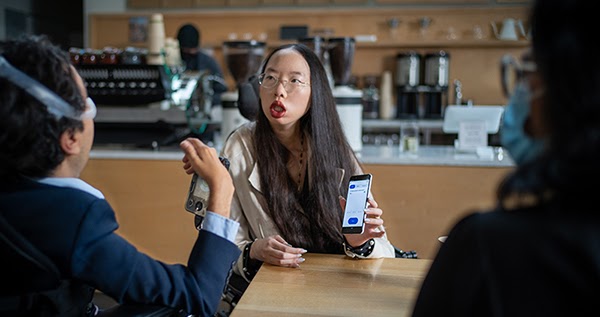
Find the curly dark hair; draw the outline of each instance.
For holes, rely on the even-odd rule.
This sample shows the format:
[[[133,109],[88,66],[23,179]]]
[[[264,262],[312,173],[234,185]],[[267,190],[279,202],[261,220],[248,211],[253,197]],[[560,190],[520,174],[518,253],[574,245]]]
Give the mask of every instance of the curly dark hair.
[[[17,86],[4,79],[0,79],[0,180],[5,181],[13,180],[23,176],[36,178],[48,176],[64,159],[64,154],[60,146],[59,139],[62,133],[69,130],[80,131],[84,128],[81,121],[65,118],[58,119],[49,112],[46,106]],[[22,37],[16,40],[0,41],[0,54],[12,65],[56,93],[75,109],[76,113],[81,113],[85,108],[85,104],[73,76],[68,55],[57,46],[50,42],[45,35]]]
[[[304,44],[288,44],[279,47],[271,52],[262,65],[261,74],[275,52],[286,49],[292,49],[303,56],[310,68],[311,97],[309,111],[299,120],[300,128],[311,149],[311,155],[308,159],[308,184],[300,194],[296,194],[296,183],[289,178],[286,166],[290,153],[273,135],[273,131],[263,111],[259,111],[255,131],[257,162],[260,173],[261,185],[265,188],[264,192],[270,214],[284,238],[293,245],[301,246],[312,252],[340,253],[343,237],[341,231],[342,215],[338,197],[346,195],[347,187],[340,187],[339,168],[345,170],[343,184],[347,184],[351,175],[356,173],[356,157],[345,136],[336,108],[336,104],[324,68],[316,54]]]

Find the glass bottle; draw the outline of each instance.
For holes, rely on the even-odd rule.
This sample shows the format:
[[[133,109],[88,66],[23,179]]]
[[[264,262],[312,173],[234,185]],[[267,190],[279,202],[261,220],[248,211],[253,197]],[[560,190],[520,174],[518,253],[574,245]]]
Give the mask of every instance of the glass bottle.
[[[377,79],[375,75],[369,75],[364,77],[365,84],[363,90],[362,98],[363,112],[363,119],[377,119],[379,116],[379,101],[380,97],[379,94],[379,90],[376,85]]]

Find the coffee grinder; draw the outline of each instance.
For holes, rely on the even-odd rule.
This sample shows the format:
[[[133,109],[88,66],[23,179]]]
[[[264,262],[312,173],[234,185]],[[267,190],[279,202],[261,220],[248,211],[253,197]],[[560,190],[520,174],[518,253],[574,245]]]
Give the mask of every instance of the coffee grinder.
[[[258,72],[264,56],[266,43],[252,40],[250,41],[227,41],[223,43],[223,54],[229,71],[236,83],[236,89],[233,91],[228,91],[222,94],[221,98],[223,110],[221,126],[221,137],[224,142],[231,132],[241,125],[249,121],[240,112],[238,106],[239,91],[238,90],[239,85],[248,81],[250,77]]]
[[[334,80],[333,96],[335,97],[338,114],[346,137],[352,149],[356,152],[362,150],[362,114],[363,110],[362,101],[362,91],[351,86],[350,84],[352,64],[355,50],[355,39],[350,37],[329,38],[328,48],[331,69]]]
[[[419,117],[419,92],[418,88],[420,83],[420,73],[421,55],[413,51],[409,51],[409,52],[397,54],[396,61],[396,78],[397,106],[396,117],[402,119],[415,119]]]
[[[449,70],[450,55],[446,52],[442,50],[438,52],[425,54],[425,74],[424,83],[427,88],[423,95],[425,110],[424,117],[431,119],[443,119],[443,111],[448,103]]]
[[[313,52],[317,55],[325,70],[331,88],[335,87],[330,63],[330,58],[328,48],[328,43],[327,39],[320,36],[315,36],[313,37],[307,37],[298,39],[298,42],[305,45],[313,50]]]

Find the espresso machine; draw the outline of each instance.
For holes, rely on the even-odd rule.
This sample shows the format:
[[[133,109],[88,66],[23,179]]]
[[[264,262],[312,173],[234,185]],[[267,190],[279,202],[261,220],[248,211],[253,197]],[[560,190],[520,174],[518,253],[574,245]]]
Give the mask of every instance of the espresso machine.
[[[248,119],[244,117],[240,111],[238,102],[239,96],[239,87],[248,82],[250,78],[258,72],[265,53],[266,43],[252,40],[250,41],[227,41],[223,43],[223,52],[226,64],[229,71],[236,83],[236,89],[233,91],[227,91],[221,95],[222,106],[223,110],[222,114],[221,131],[222,142],[224,142],[231,132],[241,125],[249,121]]]
[[[346,137],[352,149],[356,152],[362,150],[362,114],[363,110],[362,99],[362,91],[353,87],[350,85],[352,64],[355,50],[355,39],[351,37],[339,37],[337,38],[329,38],[328,52],[329,52],[331,70],[334,80],[333,96],[335,97],[338,114]]]
[[[396,117],[402,119],[411,118],[411,119],[419,117],[420,94],[419,93],[420,75],[421,55],[413,51],[409,51],[409,52],[397,54],[396,61],[396,78],[397,106]]]
[[[449,69],[450,55],[446,52],[442,50],[434,53],[429,53],[425,55],[425,74],[424,83],[427,89],[425,91],[423,96],[424,108],[425,108],[424,115],[425,118],[434,119],[439,119],[443,118],[443,112],[448,103]]]

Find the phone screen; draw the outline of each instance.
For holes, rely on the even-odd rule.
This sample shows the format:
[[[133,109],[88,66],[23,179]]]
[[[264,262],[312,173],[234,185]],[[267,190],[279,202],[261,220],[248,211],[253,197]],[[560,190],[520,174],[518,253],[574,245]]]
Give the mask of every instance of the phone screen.
[[[353,175],[350,179],[343,220],[342,233],[347,234],[359,234],[363,232],[364,228],[364,211],[367,205],[371,182],[372,177],[371,174],[365,174],[361,175]]]

